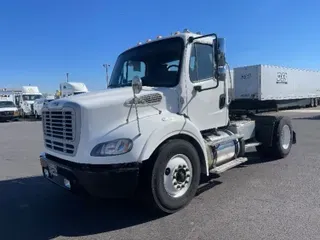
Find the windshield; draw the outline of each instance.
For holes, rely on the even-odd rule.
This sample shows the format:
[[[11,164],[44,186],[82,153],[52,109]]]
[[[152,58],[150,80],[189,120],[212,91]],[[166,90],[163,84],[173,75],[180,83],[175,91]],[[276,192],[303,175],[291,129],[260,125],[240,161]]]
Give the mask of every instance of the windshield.
[[[14,103],[11,101],[0,101],[0,108],[15,107]]]
[[[33,95],[29,94],[31,95],[23,95],[22,97],[24,101],[34,101],[34,100],[42,98],[42,95],[38,94],[40,95]]]
[[[162,87],[172,87],[178,84],[180,68],[180,63],[184,47],[184,41],[180,38],[173,38],[169,39],[153,42],[127,51],[121,54],[117,60],[110,80],[109,87],[111,88],[127,86],[130,86],[134,76],[138,76],[141,78],[143,86]]]

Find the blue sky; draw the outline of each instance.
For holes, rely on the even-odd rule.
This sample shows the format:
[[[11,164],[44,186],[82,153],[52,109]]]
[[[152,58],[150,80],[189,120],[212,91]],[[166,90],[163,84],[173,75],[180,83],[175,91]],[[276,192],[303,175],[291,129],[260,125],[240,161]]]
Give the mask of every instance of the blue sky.
[[[1,0],[0,5],[0,87],[18,87],[29,84],[39,86],[42,92],[53,92],[58,89],[59,83],[65,81],[65,73],[70,72],[70,81],[80,81],[85,83],[90,90],[104,89],[105,85],[105,71],[101,64],[106,62],[113,65],[119,53],[141,41],[145,41],[149,38],[154,38],[158,35],[166,36],[173,32],[187,28],[194,32],[210,33],[214,32],[226,38],[227,59],[231,67],[255,64],[272,64],[293,67],[320,70],[320,33],[319,29],[320,17],[320,1],[291,1],[287,0],[251,1],[220,1],[206,0],[200,1],[182,0],[170,1],[166,0],[156,1],[139,0],[133,1],[79,0],[57,0],[53,1],[33,0]]]

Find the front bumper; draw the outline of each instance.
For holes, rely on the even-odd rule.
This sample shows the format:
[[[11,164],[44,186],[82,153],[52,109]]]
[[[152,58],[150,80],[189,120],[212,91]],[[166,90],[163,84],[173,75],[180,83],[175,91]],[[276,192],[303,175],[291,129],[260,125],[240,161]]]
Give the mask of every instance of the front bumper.
[[[3,121],[17,119],[18,117],[19,116],[12,115],[0,115],[0,121]]]
[[[40,161],[42,168],[44,177],[54,183],[75,193],[83,193],[102,198],[120,198],[132,196],[135,192],[137,188],[139,180],[139,176],[140,164],[136,162],[124,164],[101,165],[81,164],[68,161],[46,154],[40,154]]]

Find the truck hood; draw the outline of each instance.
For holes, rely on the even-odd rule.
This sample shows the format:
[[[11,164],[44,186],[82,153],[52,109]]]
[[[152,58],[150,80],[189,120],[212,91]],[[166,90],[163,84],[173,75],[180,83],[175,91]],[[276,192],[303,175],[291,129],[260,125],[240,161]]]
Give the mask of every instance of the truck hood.
[[[81,115],[81,134],[87,135],[89,138],[88,140],[102,136],[126,123],[127,118],[133,98],[133,92],[131,87],[122,87],[124,88],[107,89],[107,90],[85,93],[64,98],[50,102],[47,107],[50,108],[72,107],[76,110],[77,118]],[[144,118],[150,116],[159,114],[158,108],[160,111],[178,112],[180,96],[175,89],[165,88],[161,88],[143,87],[143,90],[136,96],[140,99],[144,100],[137,103],[139,118]],[[129,122],[136,121],[136,112],[133,104],[129,118]]]

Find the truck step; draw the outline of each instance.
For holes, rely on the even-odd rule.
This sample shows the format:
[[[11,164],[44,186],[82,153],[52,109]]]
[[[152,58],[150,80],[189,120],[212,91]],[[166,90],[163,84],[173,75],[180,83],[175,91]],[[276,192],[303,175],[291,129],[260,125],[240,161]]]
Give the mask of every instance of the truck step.
[[[210,170],[210,173],[217,174],[219,174],[228,170],[245,162],[248,161],[248,158],[242,157],[235,159],[220,166],[213,168],[215,169]]]
[[[254,143],[249,143],[245,145],[245,149],[247,150],[253,147],[255,147],[261,145],[261,143],[257,142],[252,142]]]
[[[208,145],[211,146],[216,146],[216,145],[231,141],[242,138],[243,136],[244,135],[236,134],[234,135],[232,135],[228,137],[223,138],[208,142]]]

